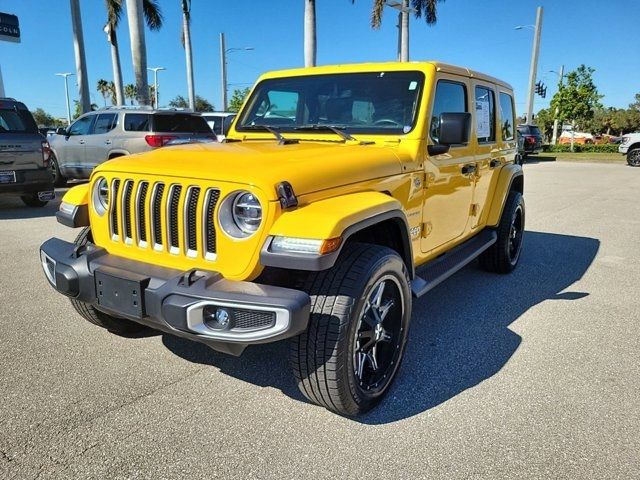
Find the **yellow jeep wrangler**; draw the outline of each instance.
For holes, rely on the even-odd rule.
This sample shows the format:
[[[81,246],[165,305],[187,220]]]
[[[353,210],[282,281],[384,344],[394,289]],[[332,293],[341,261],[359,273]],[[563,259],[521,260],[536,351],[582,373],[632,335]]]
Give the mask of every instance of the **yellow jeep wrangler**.
[[[525,215],[522,168],[516,164],[517,146],[512,88],[500,80],[462,68],[434,62],[328,66],[268,73],[259,79],[222,143],[180,145],[111,160],[94,169],[89,184],[74,187],[64,196],[56,219],[69,227],[84,227],[74,244],[52,237],[41,246],[41,261],[47,279],[56,290],[69,297],[77,312],[88,321],[117,334],[131,334],[146,326],[196,341],[228,354],[239,355],[248,345],[290,339],[292,371],[303,394],[313,402],[344,415],[360,415],[380,401],[397,374],[407,342],[413,297],[420,297],[477,257],[482,268],[506,274],[516,267],[521,252]]]

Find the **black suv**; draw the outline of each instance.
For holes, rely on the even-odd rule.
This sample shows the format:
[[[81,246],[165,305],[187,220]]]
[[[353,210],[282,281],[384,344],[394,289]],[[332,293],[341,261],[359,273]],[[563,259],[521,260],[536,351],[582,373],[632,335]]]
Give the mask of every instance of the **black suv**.
[[[12,98],[0,97],[0,194],[7,194],[20,196],[26,205],[33,207],[41,207],[54,198],[53,178],[49,166],[50,149],[48,143],[40,133],[32,115],[25,105]]]
[[[523,158],[530,154],[534,154],[542,152],[542,146],[543,144],[542,135],[538,126],[526,124],[527,125],[518,125],[518,136],[523,139],[523,146],[522,144],[523,151],[522,156]]]

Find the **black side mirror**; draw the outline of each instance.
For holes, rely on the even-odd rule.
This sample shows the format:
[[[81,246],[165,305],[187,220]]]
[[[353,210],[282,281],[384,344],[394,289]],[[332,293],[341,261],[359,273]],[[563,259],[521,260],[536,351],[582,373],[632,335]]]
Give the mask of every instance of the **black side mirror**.
[[[225,137],[227,136],[232,124],[234,119],[235,119],[235,115],[232,115],[224,117],[223,122],[223,134]]]
[[[471,122],[471,113],[459,113],[442,113],[439,118],[439,133],[438,144],[428,146],[429,155],[436,155],[446,153],[449,149],[451,145],[465,144],[469,141]]]
[[[61,127],[58,127],[55,131],[56,134],[61,135],[67,135],[67,130]]]

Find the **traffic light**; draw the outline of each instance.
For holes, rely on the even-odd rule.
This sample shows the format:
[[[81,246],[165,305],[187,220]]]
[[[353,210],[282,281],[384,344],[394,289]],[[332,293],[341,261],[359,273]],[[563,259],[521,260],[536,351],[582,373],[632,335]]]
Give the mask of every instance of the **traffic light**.
[[[542,90],[542,98],[546,98],[547,87],[545,86]]]
[[[535,85],[535,92],[536,94],[540,94],[541,84],[541,83],[539,80]]]
[[[545,98],[546,96],[546,88],[542,82],[540,81],[538,81],[535,85],[535,93],[536,93],[542,97]]]

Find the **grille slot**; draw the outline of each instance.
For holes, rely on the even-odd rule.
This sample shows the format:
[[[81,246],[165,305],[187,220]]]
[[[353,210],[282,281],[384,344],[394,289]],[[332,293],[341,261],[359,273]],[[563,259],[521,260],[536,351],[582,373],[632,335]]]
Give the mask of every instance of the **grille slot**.
[[[138,236],[141,246],[146,246],[147,241],[146,224],[146,201],[149,184],[148,182],[141,182],[138,189],[136,205],[137,204],[136,213]]]
[[[183,186],[175,184],[170,187],[168,203],[167,221],[168,225],[168,236],[169,234],[168,242],[171,253],[179,253],[179,238],[178,215],[179,204],[182,187]]]
[[[206,203],[204,210],[204,222],[205,258],[210,258],[216,254],[216,233],[214,213],[220,194],[219,190],[215,189],[211,189],[207,190]]]
[[[113,237],[118,238],[119,234],[118,214],[117,207],[117,202],[120,183],[120,179],[115,179],[112,184],[112,191],[110,197],[110,210],[111,208],[110,220],[111,232]]]
[[[156,183],[154,187],[154,193],[153,191],[151,210],[152,208],[152,241],[155,249],[161,248],[163,244],[162,234],[161,215],[162,202],[165,185],[162,183]]]
[[[233,311],[233,330],[242,330],[246,331],[251,330],[257,330],[269,328],[275,325],[276,319],[276,314],[272,312],[245,310],[238,309]]]
[[[124,185],[124,191],[122,199],[122,212],[124,228],[124,239],[126,243],[130,243],[132,239],[131,209],[130,211],[132,193],[133,191],[133,181],[127,180]]]
[[[187,194],[187,198],[185,202],[185,209],[184,220],[185,224],[184,229],[186,240],[187,255],[194,257],[197,253],[197,208],[200,191],[200,187],[189,187]]]

